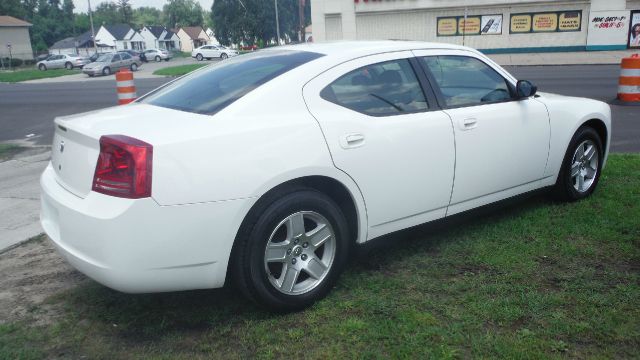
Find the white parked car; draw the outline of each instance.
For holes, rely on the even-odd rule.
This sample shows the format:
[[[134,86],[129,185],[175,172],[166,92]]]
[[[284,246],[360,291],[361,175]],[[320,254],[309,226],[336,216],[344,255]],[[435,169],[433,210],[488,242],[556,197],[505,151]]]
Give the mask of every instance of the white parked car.
[[[36,66],[39,70],[44,71],[51,69],[60,69],[65,68],[69,70],[76,68],[81,68],[85,65],[91,62],[88,58],[75,55],[59,54],[61,55],[52,55],[43,60],[37,62]]]
[[[205,45],[192,50],[191,57],[201,61],[205,59],[209,60],[214,58],[218,58],[222,60],[238,55],[238,51],[231,49],[225,47],[221,45]]]
[[[561,199],[578,200],[589,196],[596,187],[608,153],[611,130],[610,106],[594,100],[541,93],[528,81],[519,81],[480,52],[465,47],[433,43],[387,41],[383,42],[349,42],[276,47],[241,56],[196,71],[150,93],[130,105],[57,118],[51,162],[42,175],[42,226],[66,261],[100,283],[123,292],[139,293],[222,287],[228,276],[251,299],[274,310],[302,309],[328,293],[344,267],[351,247],[405,228],[443,218],[536,189],[551,188]]]
[[[168,50],[162,49],[148,49],[143,52],[147,61],[151,61],[153,60],[157,62],[159,62],[163,60],[168,61],[172,58],[172,54]]]

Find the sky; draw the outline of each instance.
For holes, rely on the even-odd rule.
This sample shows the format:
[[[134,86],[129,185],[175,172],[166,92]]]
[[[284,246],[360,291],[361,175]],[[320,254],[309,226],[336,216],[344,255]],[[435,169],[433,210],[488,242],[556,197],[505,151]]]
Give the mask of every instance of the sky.
[[[154,7],[161,9],[166,2],[166,0],[131,0],[130,2],[133,8],[145,6]],[[88,7],[87,0],[73,0],[75,7],[75,12],[86,12]],[[213,2],[213,0],[197,0],[205,10],[210,10]],[[109,1],[107,0],[91,0],[91,7],[94,9],[100,2]]]

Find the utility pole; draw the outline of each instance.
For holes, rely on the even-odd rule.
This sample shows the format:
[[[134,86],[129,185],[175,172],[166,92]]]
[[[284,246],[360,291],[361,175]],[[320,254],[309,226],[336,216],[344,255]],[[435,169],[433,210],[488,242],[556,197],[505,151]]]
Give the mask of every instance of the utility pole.
[[[277,37],[277,45],[280,45],[279,40],[280,42],[280,31],[278,13],[278,4],[277,0],[274,0],[275,8],[276,27]]]
[[[464,47],[465,41],[466,30],[467,24],[468,11],[467,7],[465,7],[464,14],[464,20],[462,29],[463,31],[462,36],[463,34],[462,40],[462,44]]]
[[[86,0],[88,1],[88,11],[90,19],[91,31],[92,39],[94,47],[94,52],[97,53],[97,47],[96,43],[94,26],[92,18],[92,13],[91,9],[90,0]]]
[[[298,6],[299,26],[299,37],[298,41],[300,42],[304,42],[305,34],[305,30],[304,26],[305,22],[304,16],[305,0],[299,0]]]

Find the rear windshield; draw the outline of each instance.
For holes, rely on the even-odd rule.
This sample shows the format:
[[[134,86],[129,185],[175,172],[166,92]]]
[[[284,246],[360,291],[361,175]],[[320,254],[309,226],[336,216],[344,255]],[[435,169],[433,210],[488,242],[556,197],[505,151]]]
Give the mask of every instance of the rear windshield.
[[[165,87],[159,89],[144,98],[140,102],[178,110],[203,114],[213,114],[221,110],[254,89],[276,77],[323,55],[317,53],[286,50],[276,50],[251,53],[228,59],[188,75]]]

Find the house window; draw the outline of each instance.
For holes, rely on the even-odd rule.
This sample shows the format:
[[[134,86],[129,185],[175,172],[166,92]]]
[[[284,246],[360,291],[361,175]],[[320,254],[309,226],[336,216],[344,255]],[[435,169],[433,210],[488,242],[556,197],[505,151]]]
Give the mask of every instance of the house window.
[[[125,50],[128,49],[128,45],[126,41],[122,43],[124,44],[123,45]]]

